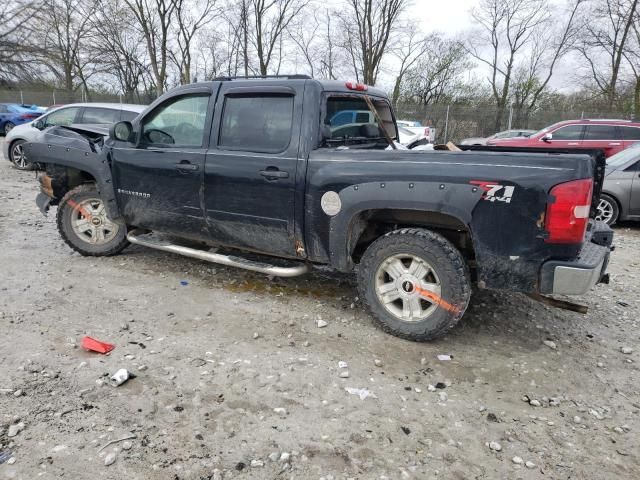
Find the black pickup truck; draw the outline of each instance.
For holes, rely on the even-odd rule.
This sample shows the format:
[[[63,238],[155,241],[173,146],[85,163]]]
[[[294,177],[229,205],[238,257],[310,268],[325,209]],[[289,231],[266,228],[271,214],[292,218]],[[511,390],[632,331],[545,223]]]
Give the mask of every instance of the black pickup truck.
[[[413,340],[430,340],[443,334],[463,317],[473,286],[538,294],[583,294],[604,279],[611,246],[612,230],[592,219],[604,169],[594,155],[498,151],[418,151],[398,148],[396,120],[387,96],[381,90],[357,84],[292,76],[252,79],[225,78],[183,86],[164,94],[132,122],[119,122],[108,131],[54,127],[45,130],[41,141],[25,145],[31,157],[47,166],[37,201],[43,212],[56,204],[58,231],[69,246],[83,255],[116,255],[131,243],[278,276],[294,276],[308,272],[312,265],[326,264],[342,272],[356,271],[359,290],[374,319],[387,332]]]

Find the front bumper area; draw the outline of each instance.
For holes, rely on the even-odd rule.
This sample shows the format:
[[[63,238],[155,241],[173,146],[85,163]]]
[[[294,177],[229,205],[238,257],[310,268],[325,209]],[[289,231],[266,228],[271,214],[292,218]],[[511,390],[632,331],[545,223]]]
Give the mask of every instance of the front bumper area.
[[[578,257],[569,261],[553,260],[545,262],[542,266],[540,274],[540,294],[583,295],[593,288],[597,283],[609,281],[605,271],[608,265],[613,234],[610,228],[604,224],[599,222],[593,226],[583,247]]]

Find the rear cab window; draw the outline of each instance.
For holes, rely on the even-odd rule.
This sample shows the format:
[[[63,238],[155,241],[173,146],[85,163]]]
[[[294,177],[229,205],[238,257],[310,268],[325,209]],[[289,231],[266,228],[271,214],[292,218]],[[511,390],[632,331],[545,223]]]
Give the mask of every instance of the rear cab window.
[[[325,102],[325,109],[322,120],[322,146],[334,147],[341,146],[348,146],[356,148],[386,148],[388,144],[383,133],[380,128],[374,114],[369,107],[362,95],[346,94],[327,94]],[[387,100],[369,96],[389,137],[397,140],[397,132],[391,107]]]

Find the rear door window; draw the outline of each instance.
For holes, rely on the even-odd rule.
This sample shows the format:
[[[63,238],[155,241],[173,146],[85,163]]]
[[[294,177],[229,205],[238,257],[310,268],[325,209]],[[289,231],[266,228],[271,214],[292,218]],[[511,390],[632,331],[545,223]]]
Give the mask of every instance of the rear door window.
[[[640,141],[640,127],[628,127],[625,126],[621,127],[624,139],[624,140],[635,141]]]
[[[222,148],[232,150],[240,150],[259,153],[280,153],[285,151],[290,141],[293,122],[294,95],[276,95],[254,94],[256,95],[227,96],[224,103],[218,145]]]
[[[581,125],[569,125],[571,126],[562,127],[552,132],[552,140],[580,140],[582,136],[583,126]]]
[[[587,125],[585,130],[584,141],[593,140],[601,140],[605,141],[612,140],[621,140],[620,136],[617,131],[616,127],[612,125]]]
[[[92,107],[85,107],[83,113],[81,123],[86,124],[112,124],[119,121],[120,111],[115,109]]]

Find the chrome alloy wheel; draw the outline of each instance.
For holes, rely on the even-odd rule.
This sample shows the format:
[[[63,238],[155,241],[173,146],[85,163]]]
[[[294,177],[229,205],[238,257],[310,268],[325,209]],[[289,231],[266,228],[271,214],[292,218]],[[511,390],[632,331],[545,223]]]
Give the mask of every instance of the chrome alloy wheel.
[[[441,283],[433,267],[423,259],[411,254],[399,254],[388,258],[382,262],[376,273],[375,280],[375,289],[377,297],[386,310],[400,320],[407,322],[413,322],[424,320],[437,310],[441,292]]]
[[[94,245],[100,245],[108,242],[118,233],[120,226],[112,222],[107,218],[104,203],[99,199],[87,199],[73,206],[73,210],[71,218],[71,223],[74,233],[82,240]]]
[[[609,201],[604,199],[600,199],[597,208],[596,216],[596,220],[606,222],[607,224],[611,222],[614,214],[614,207]]]
[[[11,157],[15,165],[19,168],[23,169],[28,166],[28,162],[26,154],[22,143],[16,143],[12,148],[11,153]]]

